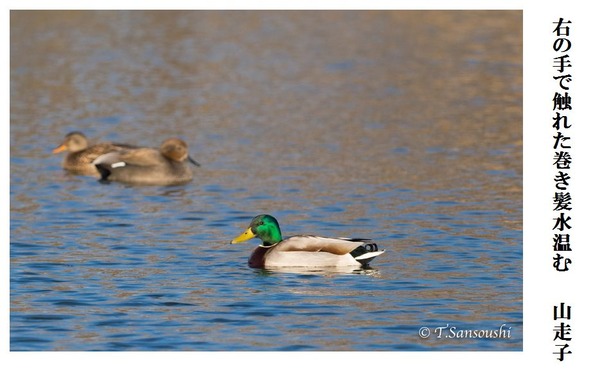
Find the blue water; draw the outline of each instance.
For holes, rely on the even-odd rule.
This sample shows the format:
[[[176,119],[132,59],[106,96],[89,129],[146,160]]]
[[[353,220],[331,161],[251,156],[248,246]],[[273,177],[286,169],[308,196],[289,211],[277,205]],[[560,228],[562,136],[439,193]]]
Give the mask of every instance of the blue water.
[[[381,13],[316,13],[225,14],[176,13],[161,17],[151,13],[78,13],[65,16],[58,12],[51,17],[29,14],[13,15],[11,73],[10,350],[48,350],[315,350],[522,350],[522,184],[520,54],[516,46],[513,61],[483,49],[504,39],[521,20],[513,13],[464,15],[464,23],[456,23],[457,15],[422,16],[424,38],[433,46],[416,49],[396,39],[412,15]],[[143,187],[100,183],[93,178],[69,175],[60,168],[61,157],[50,153],[72,129],[85,132],[89,138],[155,146],[171,135],[186,139],[192,156],[201,163],[191,184],[170,187]],[[246,261],[257,241],[230,246],[229,241],[244,230],[253,216],[263,213],[276,215],[284,234],[371,237],[387,252],[373,261],[371,269],[280,272],[248,268]],[[460,42],[435,46],[436,31],[451,32],[483,17],[496,20],[487,41],[474,40],[471,52]],[[448,326],[460,330],[510,329],[510,338],[436,337],[435,329]],[[430,75],[458,70],[463,63],[477,70],[440,84]],[[297,35],[307,24],[327,34],[318,44],[311,34]],[[442,50],[456,62],[423,61],[419,56],[438,56]],[[464,100],[435,99],[455,92],[456,84],[463,86]],[[408,61],[387,74],[390,59]],[[149,26],[160,17],[162,36]],[[41,57],[61,57],[64,67]],[[488,90],[490,80],[499,82],[500,90]],[[433,332],[428,338],[418,336],[422,327]]]

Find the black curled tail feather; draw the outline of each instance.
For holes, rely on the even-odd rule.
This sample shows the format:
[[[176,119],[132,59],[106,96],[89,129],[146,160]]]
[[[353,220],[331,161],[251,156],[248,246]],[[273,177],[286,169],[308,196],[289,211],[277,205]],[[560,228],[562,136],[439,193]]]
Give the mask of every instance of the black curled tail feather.
[[[378,247],[376,243],[372,242],[368,242],[358,247],[349,253],[349,254],[355,258],[363,255],[367,253],[374,252],[378,251]]]
[[[383,252],[380,252],[377,244],[371,240],[359,239],[351,239],[351,241],[360,242],[364,242],[364,244],[358,247],[349,254],[356,259],[362,266],[366,266],[372,260]],[[367,255],[370,253],[374,254],[371,256]]]

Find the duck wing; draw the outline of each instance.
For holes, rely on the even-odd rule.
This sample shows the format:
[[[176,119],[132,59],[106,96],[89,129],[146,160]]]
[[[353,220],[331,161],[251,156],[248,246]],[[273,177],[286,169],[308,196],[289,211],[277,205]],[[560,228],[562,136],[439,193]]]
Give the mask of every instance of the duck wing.
[[[135,148],[135,146],[131,146],[122,144],[100,143],[91,146],[81,151],[73,153],[68,157],[71,160],[80,163],[89,164],[93,164],[94,160],[103,155],[109,153],[113,152],[117,152],[129,149]]]
[[[141,148],[137,149],[128,149],[107,153],[96,158],[92,164],[97,165],[109,166],[112,168],[122,167],[127,165],[142,166],[150,166],[157,165],[163,158],[159,151],[151,148]]]
[[[365,241],[352,239],[340,238],[330,238],[308,235],[298,235],[287,238],[276,245],[276,250],[279,251],[291,252],[295,251],[312,252],[321,252],[330,253],[336,255],[343,255],[348,254],[365,243]]]

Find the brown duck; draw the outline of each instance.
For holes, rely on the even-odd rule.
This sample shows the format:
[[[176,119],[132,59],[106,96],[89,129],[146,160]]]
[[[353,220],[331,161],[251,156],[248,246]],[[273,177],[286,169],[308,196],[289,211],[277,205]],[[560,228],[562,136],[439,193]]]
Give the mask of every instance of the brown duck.
[[[201,166],[188,155],[188,145],[179,138],[169,138],[162,143],[159,149],[147,148],[140,148],[111,152],[98,157],[93,162],[102,179],[106,181],[116,181],[133,184],[150,185],[174,185],[186,183],[192,180],[192,171],[187,161],[197,166]]]
[[[66,151],[68,152],[63,161],[61,166],[66,170],[75,174],[101,177],[93,162],[97,158],[102,155],[111,152],[119,151],[136,148],[134,146],[122,144],[106,143],[101,143],[89,146],[87,139],[83,133],[77,131],[68,133],[61,144],[53,150],[54,154]]]

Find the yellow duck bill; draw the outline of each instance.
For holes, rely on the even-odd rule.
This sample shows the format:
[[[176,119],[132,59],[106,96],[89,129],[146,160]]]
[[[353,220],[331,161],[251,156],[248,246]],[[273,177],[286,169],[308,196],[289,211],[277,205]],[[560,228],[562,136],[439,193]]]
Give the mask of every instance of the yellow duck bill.
[[[252,231],[251,228],[249,228],[241,234],[230,242],[232,244],[240,243],[251,239],[255,237],[255,235]]]

